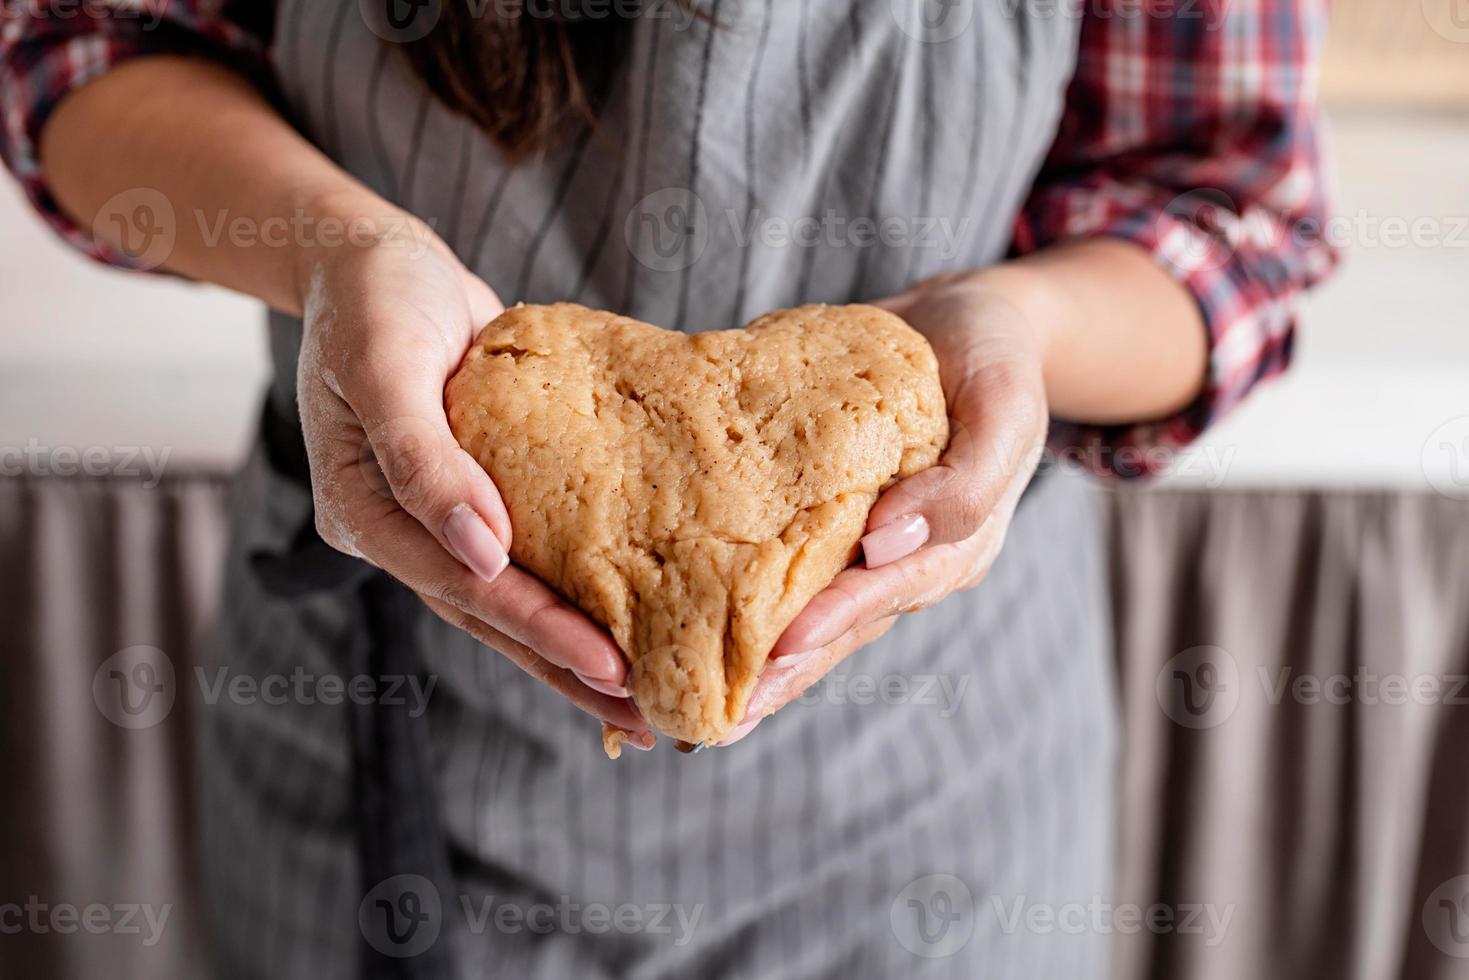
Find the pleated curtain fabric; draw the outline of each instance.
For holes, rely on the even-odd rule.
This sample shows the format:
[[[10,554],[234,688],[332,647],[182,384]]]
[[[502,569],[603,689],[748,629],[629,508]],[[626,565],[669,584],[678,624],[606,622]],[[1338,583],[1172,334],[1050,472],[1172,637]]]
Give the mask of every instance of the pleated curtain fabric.
[[[0,477],[0,765],[0,905],[31,903],[43,924],[0,934],[0,977],[114,977],[120,980],[202,976],[206,970],[196,820],[197,687],[193,678],[219,597],[230,483],[224,476],[167,477],[155,487],[128,479]],[[49,925],[51,910],[106,905],[108,931],[59,931]],[[148,681],[147,688],[126,692],[118,685],[136,678]]]
[[[1213,907],[1221,936],[1201,910],[1189,929],[1115,935],[1118,980],[1386,980],[1449,980],[1465,976],[1469,934],[1452,909],[1469,909],[1469,774],[1462,757],[1469,740],[1469,601],[1469,503],[1414,493],[1263,491],[1205,493],[1130,489],[1105,495],[1124,720],[1119,904]],[[199,662],[202,627],[214,614],[229,485],[221,478],[190,476],[147,489],[127,481],[0,478],[0,623],[0,685],[7,706],[0,718],[5,805],[0,806],[0,903],[147,905],[171,909],[154,944],[140,910],[138,933],[20,932],[3,938],[5,976],[164,978],[204,977],[193,816],[194,697],[182,682]],[[143,644],[168,653],[179,697],[147,727],[123,728],[93,695],[96,675],[115,654]],[[1232,663],[1237,686],[1196,717],[1186,713],[1179,678]],[[1397,677],[1419,684],[1420,696],[1401,694]]]
[[[1119,903],[1214,904],[1217,917],[1231,916],[1221,938],[1175,931],[1118,936],[1118,977],[1290,980],[1446,980],[1469,975],[1469,546],[1469,502],[1425,493],[1259,491],[1148,491],[1115,493],[1109,509],[1115,623],[1122,676],[1124,750]]]

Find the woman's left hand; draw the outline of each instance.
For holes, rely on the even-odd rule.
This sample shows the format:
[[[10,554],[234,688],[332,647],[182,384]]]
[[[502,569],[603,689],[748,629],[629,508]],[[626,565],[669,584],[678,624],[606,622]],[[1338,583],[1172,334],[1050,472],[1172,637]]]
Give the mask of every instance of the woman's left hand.
[[[844,570],[790,624],[776,644],[753,695],[745,720],[722,745],[741,739],[762,719],[796,698],[846,657],[886,632],[901,614],[930,607],[955,590],[971,588],[983,578],[999,553],[1016,506],[1039,461],[1049,423],[1043,371],[1044,338],[994,277],[981,273],[932,278],[878,305],[900,316],[928,339],[937,357],[950,418],[950,443],[937,465],[896,484],[883,493],[870,514],[862,543],[863,563]]]

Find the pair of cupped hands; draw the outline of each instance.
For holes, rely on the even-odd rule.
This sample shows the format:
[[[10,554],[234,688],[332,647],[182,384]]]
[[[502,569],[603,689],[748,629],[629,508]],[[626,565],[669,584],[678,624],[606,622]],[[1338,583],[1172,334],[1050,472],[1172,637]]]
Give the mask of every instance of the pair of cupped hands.
[[[443,388],[481,328],[503,311],[502,302],[486,283],[466,269],[441,240],[429,236],[423,249],[387,242],[365,248],[333,250],[301,273],[305,333],[298,371],[299,406],[310,464],[317,529],[330,546],[373,563],[412,588],[438,616],[494,648],[588,713],[635,735],[627,744],[650,743],[649,726],[628,696],[628,664],[610,635],[532,574],[509,563],[511,520],[492,479],[453,437],[444,410]],[[1041,343],[1024,316],[979,274],[936,277],[874,304],[897,314],[927,338],[937,357],[950,417],[951,443],[936,466],[887,488],[870,512],[859,563],[845,570],[798,615],[776,643],[741,725],[722,744],[742,738],[763,718],[789,703],[846,657],[885,633],[901,614],[921,609],[982,580],[1001,548],[1013,512],[1034,468],[1047,426]],[[387,482],[366,478],[365,459]]]

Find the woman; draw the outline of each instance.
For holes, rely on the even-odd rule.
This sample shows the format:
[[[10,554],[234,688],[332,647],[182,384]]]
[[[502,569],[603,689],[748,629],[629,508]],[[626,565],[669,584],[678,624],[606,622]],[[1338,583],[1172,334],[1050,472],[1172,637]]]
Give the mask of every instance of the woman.
[[[219,968],[224,976],[1101,976],[1107,927],[1049,928],[1032,911],[1108,900],[1113,702],[1097,524],[1081,479],[1038,462],[1046,437],[1102,472],[1146,473],[1290,359],[1293,297],[1331,264],[1309,233],[1322,214],[1312,85],[1324,14],[1319,0],[1242,0],[1169,9],[1104,0],[1089,5],[715,1],[706,5],[359,3],[354,0],[198,0],[166,6],[156,26],[118,1],[64,19],[44,1],[10,17],[0,48],[7,162],[61,233],[98,258],[223,284],[269,303],[275,365],[262,441],[241,482],[219,652],[225,668],[255,677],[422,671],[434,682],[424,730],[383,706],[310,698],[208,707],[205,746],[206,848]],[[605,633],[505,557],[513,530],[493,482],[452,442],[441,390],[479,327],[514,301],[574,300],[686,331],[737,325],[766,310],[809,302],[880,301],[926,335],[938,355],[955,436],[941,466],[888,489],[871,514],[862,560],[816,598],[779,641],[738,746],[606,761],[585,713],[638,732],[621,654]],[[423,598],[404,607],[374,565]],[[407,630],[422,662],[403,660]]]

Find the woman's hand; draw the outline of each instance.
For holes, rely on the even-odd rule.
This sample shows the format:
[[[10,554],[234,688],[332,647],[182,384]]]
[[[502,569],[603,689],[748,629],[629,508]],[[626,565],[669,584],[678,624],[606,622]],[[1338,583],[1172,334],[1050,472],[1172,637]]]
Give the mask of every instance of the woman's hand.
[[[1008,293],[1005,275],[979,273],[934,278],[877,305],[896,313],[928,339],[937,356],[950,418],[950,444],[938,464],[889,488],[873,507],[862,542],[863,564],[845,570],[800,613],[779,639],[754,693],[744,722],[723,745],[743,737],[762,719],[794,699],[850,654],[884,634],[900,614],[929,607],[955,590],[971,588],[982,579],[998,555],[1014,510],[1038,463],[1049,423],[1043,369],[1045,339]]]
[[[613,639],[536,578],[507,562],[512,530],[507,511],[491,477],[455,442],[443,405],[443,388],[481,327],[501,312],[502,304],[487,284],[469,272],[425,224],[405,218],[401,227],[378,237],[375,244],[316,249],[302,272],[304,335],[298,371],[298,398],[310,465],[318,532],[332,548],[366,559],[408,585],[443,619],[494,648],[598,718],[640,735],[649,729],[627,699],[625,662]]]

